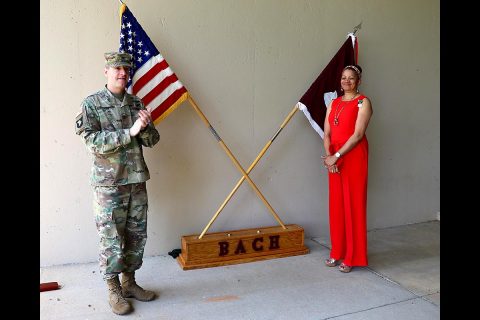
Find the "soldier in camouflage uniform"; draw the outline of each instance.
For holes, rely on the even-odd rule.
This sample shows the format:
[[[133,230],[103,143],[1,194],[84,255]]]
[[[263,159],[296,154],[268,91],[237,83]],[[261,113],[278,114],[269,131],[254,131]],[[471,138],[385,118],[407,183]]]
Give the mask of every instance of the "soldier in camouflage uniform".
[[[130,69],[132,65],[132,56],[127,53],[110,52],[105,54],[105,74],[108,82],[103,89],[85,98],[81,104],[81,111],[76,117],[76,134],[80,135],[93,157],[93,164],[90,181],[94,189],[94,210],[97,229],[100,236],[100,270],[109,289],[109,303],[114,313],[124,315],[133,309],[125,297],[132,297],[142,301],[149,301],[155,298],[155,292],[145,290],[136,284],[134,275],[135,271],[141,267],[147,235],[147,215],[148,203],[146,181],[151,177],[143,156],[142,146],[153,147],[160,139],[159,133],[153,125],[150,113],[139,98],[126,92]],[[121,285],[118,275],[122,273]]]

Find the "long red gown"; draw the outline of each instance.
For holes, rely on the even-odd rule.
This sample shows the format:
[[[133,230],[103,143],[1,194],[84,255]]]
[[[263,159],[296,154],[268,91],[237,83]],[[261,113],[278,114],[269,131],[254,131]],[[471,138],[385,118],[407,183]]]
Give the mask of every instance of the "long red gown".
[[[368,168],[368,142],[365,134],[360,142],[352,149],[340,157],[336,163],[340,173],[329,173],[329,212],[331,248],[330,257],[336,259],[342,259],[347,266],[368,266],[366,217]],[[330,125],[330,135],[331,139],[330,154],[336,153],[354,132],[359,107],[365,96],[361,95],[351,101],[341,101],[341,97],[334,98],[328,120]],[[334,124],[335,115],[337,115],[338,125]]]

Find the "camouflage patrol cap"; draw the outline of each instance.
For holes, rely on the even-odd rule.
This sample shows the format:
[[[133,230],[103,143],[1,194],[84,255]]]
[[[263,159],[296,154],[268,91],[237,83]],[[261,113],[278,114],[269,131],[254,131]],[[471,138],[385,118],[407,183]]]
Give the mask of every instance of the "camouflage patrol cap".
[[[128,53],[112,52],[108,52],[104,54],[105,60],[105,66],[108,67],[114,67],[123,66],[132,67],[132,55]]]

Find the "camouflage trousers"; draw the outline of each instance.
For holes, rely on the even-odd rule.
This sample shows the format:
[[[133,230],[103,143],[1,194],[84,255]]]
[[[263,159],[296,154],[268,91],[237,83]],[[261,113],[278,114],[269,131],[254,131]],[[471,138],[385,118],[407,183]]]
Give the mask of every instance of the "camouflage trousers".
[[[100,237],[100,252],[99,257],[100,271],[103,275],[104,280],[110,279],[122,272],[133,272],[141,267],[143,260],[144,248],[147,238],[147,218],[148,200],[147,195],[146,182],[114,186],[94,186],[94,211],[97,230]]]

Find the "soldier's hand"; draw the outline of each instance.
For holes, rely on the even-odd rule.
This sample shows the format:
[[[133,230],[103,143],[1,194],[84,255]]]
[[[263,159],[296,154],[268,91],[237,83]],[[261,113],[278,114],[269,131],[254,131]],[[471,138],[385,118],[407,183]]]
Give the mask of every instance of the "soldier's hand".
[[[134,137],[135,136],[140,132],[140,130],[148,125],[148,122],[147,122],[140,117],[135,121],[135,122],[130,129],[130,136]]]
[[[138,116],[148,124],[149,123],[152,121],[151,113],[149,109],[145,110],[140,110],[138,114]]]
[[[144,128],[148,126],[148,124],[152,122],[151,111],[148,107],[146,110],[140,110],[138,113],[138,117],[134,124],[130,129],[130,136],[135,136]]]

